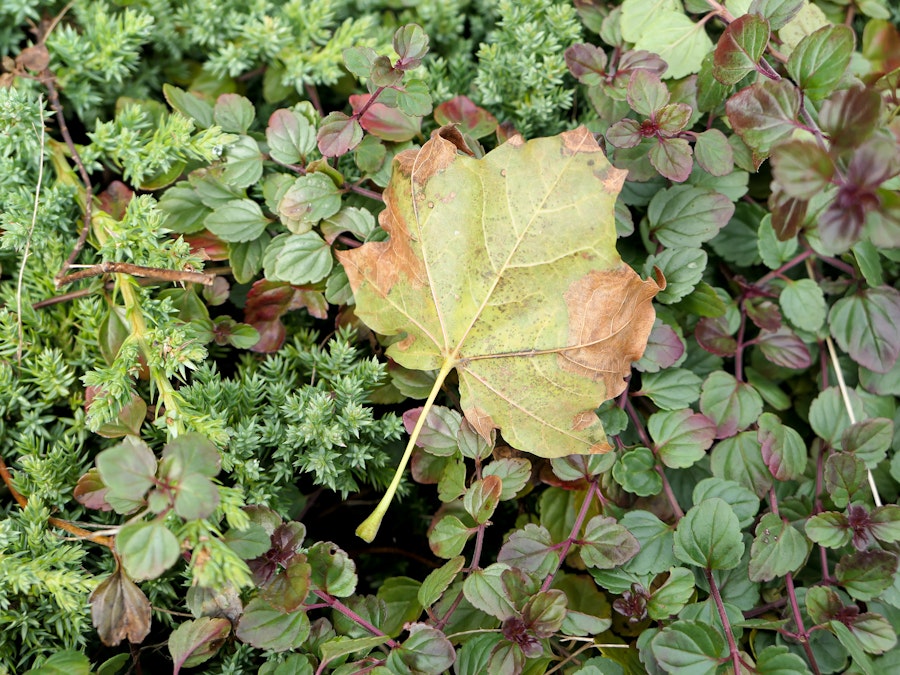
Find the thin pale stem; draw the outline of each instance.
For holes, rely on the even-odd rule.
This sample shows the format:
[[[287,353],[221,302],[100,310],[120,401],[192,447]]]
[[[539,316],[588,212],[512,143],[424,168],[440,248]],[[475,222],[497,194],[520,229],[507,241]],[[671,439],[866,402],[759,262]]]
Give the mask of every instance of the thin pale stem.
[[[356,530],[356,535],[368,542],[373,541],[396,492],[424,424],[445,379],[457,363],[456,355],[450,355],[444,362],[412,433],[403,455],[391,482],[382,498],[372,513]]]
[[[34,201],[32,219],[30,225],[23,252],[18,276],[16,292],[18,341],[16,353],[17,364],[21,367],[24,345],[24,329],[22,313],[22,292],[24,281],[24,274],[27,261],[29,256],[32,236],[36,225],[43,179],[43,174],[45,147],[45,133],[43,115],[43,97],[41,96],[38,101],[41,128],[39,132],[35,127],[35,132],[39,138],[38,175]]]
[[[849,391],[844,379],[834,342],[829,334],[825,339],[832,365],[834,369],[840,393],[851,424],[856,424],[857,420],[849,396]],[[880,507],[883,503],[877,488],[872,471],[867,468],[867,474],[868,482],[875,504]],[[807,271],[811,280],[816,281],[812,267],[807,261]]]

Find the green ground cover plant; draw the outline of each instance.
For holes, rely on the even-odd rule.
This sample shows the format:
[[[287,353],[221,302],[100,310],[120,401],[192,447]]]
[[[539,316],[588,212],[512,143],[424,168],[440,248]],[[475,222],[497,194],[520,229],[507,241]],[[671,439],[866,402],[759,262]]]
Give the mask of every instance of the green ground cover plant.
[[[900,668],[900,413],[900,14],[886,0],[446,0],[261,0],[255,3],[88,0],[70,4],[44,0],[0,3],[0,673],[498,674],[540,675],[890,673]]]

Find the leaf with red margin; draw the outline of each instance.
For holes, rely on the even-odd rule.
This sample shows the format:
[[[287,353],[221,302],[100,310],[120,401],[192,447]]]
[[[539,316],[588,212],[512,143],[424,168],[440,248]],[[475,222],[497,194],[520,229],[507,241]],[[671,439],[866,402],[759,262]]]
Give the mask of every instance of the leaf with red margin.
[[[771,147],[778,142],[790,136],[796,128],[801,126],[797,120],[800,109],[800,92],[790,80],[783,79],[776,82],[765,80],[756,83],[740,91],[726,101],[726,113],[734,130],[752,151],[754,161],[757,166],[768,156]]]
[[[377,137],[388,141],[399,142],[408,141],[420,133],[421,123],[421,117],[413,117],[396,108],[391,108],[384,104],[377,101],[368,107],[359,119],[362,128]],[[349,101],[355,116],[364,108],[371,98],[372,94],[358,94],[349,96]]]
[[[323,319],[327,317],[327,303],[322,292],[281,282],[274,282],[266,280],[259,280],[253,284],[248,294],[244,310],[246,323],[256,328],[260,336],[259,340],[252,348],[252,352],[267,353],[277,351],[285,341],[286,329],[280,319],[286,312],[305,307],[312,316]]]
[[[457,124],[462,132],[476,139],[494,132],[498,125],[497,119],[486,110],[476,105],[466,96],[458,96],[437,106],[434,111],[435,122],[443,126],[449,124]]]
[[[748,74],[754,71],[768,44],[770,32],[768,21],[754,14],[745,14],[729,24],[717,43],[714,55],[713,75],[721,84],[732,85],[737,84]]]
[[[215,261],[227,260],[229,257],[229,249],[227,243],[207,230],[204,230],[200,232],[192,234],[181,235],[184,240],[189,244],[192,254],[197,255],[204,260]]]
[[[793,369],[806,369],[812,364],[811,356],[807,345],[794,333],[785,326],[774,332],[764,331],[760,334],[758,345],[768,361],[783,367]]]

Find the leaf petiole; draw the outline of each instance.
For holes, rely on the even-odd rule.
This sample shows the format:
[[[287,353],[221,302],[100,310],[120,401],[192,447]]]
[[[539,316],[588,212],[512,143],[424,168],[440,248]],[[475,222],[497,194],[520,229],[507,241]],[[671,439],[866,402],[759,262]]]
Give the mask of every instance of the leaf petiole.
[[[368,543],[372,542],[377,534],[384,516],[388,509],[399,484],[426,419],[441,387],[448,374],[457,365],[458,361],[455,353],[446,358],[438,374],[432,389],[423,407],[422,411],[412,432],[402,458],[388,487],[382,498],[374,510],[356,529],[356,535]]]

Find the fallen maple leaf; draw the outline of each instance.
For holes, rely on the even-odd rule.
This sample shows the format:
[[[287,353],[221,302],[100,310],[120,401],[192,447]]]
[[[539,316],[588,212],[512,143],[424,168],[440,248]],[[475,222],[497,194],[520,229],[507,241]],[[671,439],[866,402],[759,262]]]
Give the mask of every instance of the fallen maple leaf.
[[[457,129],[443,126],[421,149],[397,154],[380,222],[391,238],[338,253],[354,291],[357,315],[376,332],[386,335],[405,334],[405,338],[389,347],[388,355],[407,369],[439,370],[439,376],[420,421],[424,420],[444,379],[454,368],[458,371],[462,411],[474,428],[486,438],[497,427],[511,446],[546,458],[611,450],[594,408],[623,391],[631,363],[642,356],[655,316],[651,300],[665,284],[664,278],[643,280],[620,259],[615,247],[614,203],[627,173],[612,167],[589,131],[582,127],[554,137],[524,141],[517,135],[479,160],[460,154],[467,149]],[[356,532],[371,541],[407,462],[405,455],[395,479],[377,510]],[[419,433],[415,428],[408,452]]]

